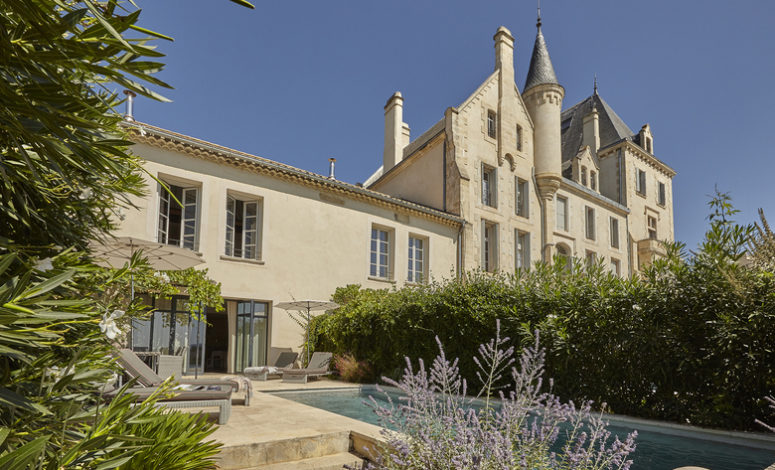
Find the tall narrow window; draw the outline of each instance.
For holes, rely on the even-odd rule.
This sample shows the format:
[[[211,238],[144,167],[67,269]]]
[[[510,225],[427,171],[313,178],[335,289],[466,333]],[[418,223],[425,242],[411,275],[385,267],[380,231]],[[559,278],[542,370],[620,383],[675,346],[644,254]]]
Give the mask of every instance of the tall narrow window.
[[[497,116],[495,112],[490,109],[487,114],[487,132],[489,137],[494,138],[496,137],[496,122]]]
[[[610,269],[612,273],[618,276],[622,275],[621,274],[621,267],[620,269],[621,264],[619,260],[614,258],[611,258],[610,265]]]
[[[193,250],[197,249],[198,239],[197,235],[198,221],[198,187],[184,187],[169,185],[169,192],[163,187],[159,187],[160,195],[159,212],[157,236],[158,242],[188,248]],[[171,192],[174,198],[170,196]],[[182,206],[178,202],[182,203]]]
[[[650,216],[649,215],[647,219],[648,225],[648,235],[649,239],[657,239],[657,221],[656,217]]]
[[[515,178],[516,184],[516,199],[515,203],[516,207],[516,215],[523,217],[529,217],[529,190],[528,181],[518,178]]]
[[[482,267],[485,271],[492,272],[496,271],[498,268],[498,224],[497,224],[482,220]]]
[[[594,171],[590,171],[590,185],[591,189],[596,191],[597,189],[597,173]]]
[[[497,207],[497,173],[495,168],[482,164],[482,203],[487,206],[493,207]]]
[[[564,231],[568,231],[568,202],[567,198],[556,196],[556,229]]]
[[[636,169],[636,192],[641,195],[646,196],[646,172],[640,169]]]
[[[610,243],[611,247],[615,248],[619,248],[619,228],[618,219],[611,217],[610,220]]]
[[[521,269],[529,269],[530,265],[530,234],[526,232],[522,232],[518,230],[515,230],[515,253],[516,257],[515,264],[516,268]]]
[[[522,127],[519,125],[517,125],[516,130],[516,147],[517,151],[522,151],[523,149],[523,136]]]
[[[582,166],[580,176],[581,174],[580,181],[583,186],[587,186],[587,168],[584,166]]]
[[[590,251],[586,251],[586,263],[588,268],[589,268],[593,267],[596,263],[597,261],[595,252]]]
[[[390,275],[390,232],[377,228],[372,228],[371,236],[370,257],[370,275],[374,277],[385,279],[389,279]]]
[[[586,238],[593,240],[595,239],[595,212],[593,208],[589,207],[585,207],[585,218],[586,234]]]
[[[658,204],[664,206],[666,203],[666,190],[665,185],[663,182],[659,182],[658,185]]]
[[[409,238],[408,255],[408,282],[420,283],[426,281],[426,260],[427,240],[418,237],[410,236]]]
[[[244,201],[231,196],[227,196],[226,213],[226,232],[225,255],[249,259],[260,259],[259,223],[260,212],[258,200],[252,200]]]

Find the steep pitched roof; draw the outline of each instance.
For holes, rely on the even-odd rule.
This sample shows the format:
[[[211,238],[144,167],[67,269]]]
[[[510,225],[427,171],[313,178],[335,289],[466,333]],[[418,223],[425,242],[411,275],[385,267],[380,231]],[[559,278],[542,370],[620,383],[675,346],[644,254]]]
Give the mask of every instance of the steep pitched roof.
[[[603,99],[596,93],[564,111],[561,116],[562,154],[563,161],[567,161],[575,157],[581,147],[583,139],[583,117],[591,112],[593,105],[597,110],[599,117],[600,147],[605,147],[628,137],[633,137],[634,133]]]
[[[544,37],[541,30],[541,25],[540,20],[537,26],[537,34],[532,54],[525,85],[522,91],[526,91],[535,86],[543,84],[559,84],[552,64]]]

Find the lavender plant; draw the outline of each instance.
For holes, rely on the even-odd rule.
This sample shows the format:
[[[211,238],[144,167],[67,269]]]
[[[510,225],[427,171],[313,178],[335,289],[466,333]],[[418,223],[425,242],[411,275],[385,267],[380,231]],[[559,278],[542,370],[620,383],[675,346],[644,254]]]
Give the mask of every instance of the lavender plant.
[[[515,368],[514,347],[508,346],[509,338],[500,336],[500,326],[498,322],[495,338],[480,347],[475,362],[479,370],[477,374],[481,387],[475,396],[468,395],[467,382],[459,376],[458,360],[449,360],[438,337],[439,353],[428,370],[421,359],[416,372],[409,358],[400,382],[384,378],[386,383],[400,389],[401,395],[396,403],[386,392],[387,405],[382,405],[371,396],[370,404],[386,428],[383,432],[386,444],[376,462],[367,467],[381,469],[532,469],[627,470],[633,462],[627,458],[635,448],[636,431],[628,434],[625,440],[613,439],[601,414],[591,412],[592,402],[586,402],[578,407],[572,402],[563,403],[549,391],[543,391],[545,351],[539,346],[538,333],[534,345],[524,349]],[[509,373],[512,380],[509,386],[498,386]]]

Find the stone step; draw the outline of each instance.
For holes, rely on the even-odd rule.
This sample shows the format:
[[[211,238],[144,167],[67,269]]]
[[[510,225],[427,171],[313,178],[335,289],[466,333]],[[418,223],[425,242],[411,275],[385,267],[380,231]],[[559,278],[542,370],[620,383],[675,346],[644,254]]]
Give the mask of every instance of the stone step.
[[[244,470],[341,470],[346,464],[355,468],[360,468],[364,460],[355,455],[347,452],[345,452],[330,455],[288,462],[278,463],[249,468]]]
[[[223,470],[232,470],[253,468],[286,462],[292,462],[350,452],[350,434],[347,430],[341,432],[302,436],[243,445],[231,446],[222,448],[218,456],[217,466]]]

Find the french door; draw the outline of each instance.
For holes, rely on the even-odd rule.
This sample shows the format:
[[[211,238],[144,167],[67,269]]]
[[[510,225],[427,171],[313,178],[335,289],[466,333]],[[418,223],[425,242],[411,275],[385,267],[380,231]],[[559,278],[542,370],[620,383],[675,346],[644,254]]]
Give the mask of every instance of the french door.
[[[236,301],[237,315],[235,354],[235,372],[242,372],[246,367],[266,365],[268,322],[268,304],[254,301]]]

